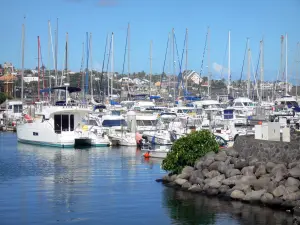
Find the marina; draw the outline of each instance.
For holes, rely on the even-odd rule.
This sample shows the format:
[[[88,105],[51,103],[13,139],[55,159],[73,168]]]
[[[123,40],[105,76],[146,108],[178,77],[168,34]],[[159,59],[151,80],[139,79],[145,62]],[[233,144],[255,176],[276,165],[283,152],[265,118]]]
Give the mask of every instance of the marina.
[[[233,0],[220,1],[172,0],[157,1],[145,0],[77,0],[31,1],[11,0],[2,3],[0,49],[0,163],[0,225],[29,224],[90,224],[117,225],[121,224],[224,225],[300,225],[300,96],[299,92],[300,64],[300,45],[298,25],[300,2],[296,0],[237,1]]]

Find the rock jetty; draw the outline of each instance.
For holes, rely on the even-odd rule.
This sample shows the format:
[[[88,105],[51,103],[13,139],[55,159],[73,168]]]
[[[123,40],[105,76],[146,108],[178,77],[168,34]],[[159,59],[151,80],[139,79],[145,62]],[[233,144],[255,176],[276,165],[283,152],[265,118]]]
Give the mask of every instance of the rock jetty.
[[[291,210],[300,211],[300,162],[284,163],[262,162],[255,158],[251,157],[246,159],[239,157],[239,153],[233,149],[225,149],[216,154],[212,151],[196,161],[194,167],[188,166],[184,167],[181,174],[168,174],[158,181],[161,181],[168,186],[170,186],[191,192],[206,194],[210,196],[218,196],[230,200],[235,200],[252,203],[258,203],[273,207],[278,207],[287,210]]]

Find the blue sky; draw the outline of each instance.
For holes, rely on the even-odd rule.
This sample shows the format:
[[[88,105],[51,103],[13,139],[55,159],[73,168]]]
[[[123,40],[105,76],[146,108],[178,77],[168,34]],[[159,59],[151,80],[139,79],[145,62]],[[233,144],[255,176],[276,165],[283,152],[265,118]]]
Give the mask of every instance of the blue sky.
[[[280,60],[280,36],[288,32],[289,77],[294,76],[295,66],[296,45],[300,38],[299,20],[300,0],[183,0],[50,0],[10,0],[2,3],[3,10],[0,15],[0,25],[2,29],[2,34],[0,38],[0,62],[11,61],[17,67],[21,67],[21,28],[26,14],[26,29],[25,68],[31,68],[37,66],[37,35],[41,38],[43,61],[47,64],[48,20],[51,20],[53,35],[56,24],[56,18],[59,18],[59,52],[58,65],[62,69],[64,51],[65,35],[69,32],[69,62],[71,70],[79,70],[81,63],[82,43],[85,39],[86,32],[91,32],[93,36],[93,64],[96,69],[100,69],[102,64],[106,34],[113,32],[115,36],[115,70],[121,73],[125,44],[127,23],[130,22],[131,30],[131,72],[143,70],[149,72],[149,42],[153,40],[153,73],[161,73],[163,64],[168,34],[174,26],[179,50],[182,51],[186,27],[189,31],[189,68],[200,71],[202,56],[207,28],[210,25],[210,56],[211,68],[213,63],[222,64],[227,68],[227,56],[224,62],[224,56],[228,38],[228,30],[231,30],[231,65],[233,78],[239,78],[242,66],[246,40],[249,36],[255,68],[257,63],[260,39],[264,36],[265,46],[265,76],[272,81],[276,78]],[[220,74],[212,68],[213,78],[220,78]],[[206,58],[203,65],[207,66]],[[53,64],[51,59],[51,68]]]

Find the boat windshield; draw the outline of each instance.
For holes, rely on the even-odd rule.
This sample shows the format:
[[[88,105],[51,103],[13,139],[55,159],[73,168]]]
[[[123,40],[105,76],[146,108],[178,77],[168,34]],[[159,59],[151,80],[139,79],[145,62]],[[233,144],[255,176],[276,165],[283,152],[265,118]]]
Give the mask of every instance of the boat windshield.
[[[244,106],[248,106],[251,107],[255,105],[251,102],[243,102]]]
[[[205,105],[201,106],[204,108],[202,109],[215,108],[219,108],[220,106],[216,104],[211,104],[209,105]]]
[[[121,126],[127,126],[127,124],[125,120],[123,119],[119,120],[105,120],[102,122],[102,126],[104,127],[108,127]]]
[[[137,120],[136,123],[137,121],[137,126],[156,126],[157,124],[157,120]]]

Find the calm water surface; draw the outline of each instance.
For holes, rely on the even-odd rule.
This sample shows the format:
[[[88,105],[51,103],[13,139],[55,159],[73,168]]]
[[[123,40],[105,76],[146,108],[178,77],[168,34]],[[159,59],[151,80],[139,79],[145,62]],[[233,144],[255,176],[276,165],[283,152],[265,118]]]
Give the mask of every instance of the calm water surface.
[[[256,206],[252,206],[238,202],[228,202],[174,190],[153,181],[164,174],[160,167],[161,160],[151,161],[142,160],[142,154],[134,148],[110,148],[74,149],[61,149],[41,147],[17,143],[15,133],[0,133],[0,224],[109,224],[113,225],[122,224],[156,225],[171,224],[224,224],[228,225],[243,224],[292,224],[292,216],[286,213]]]

